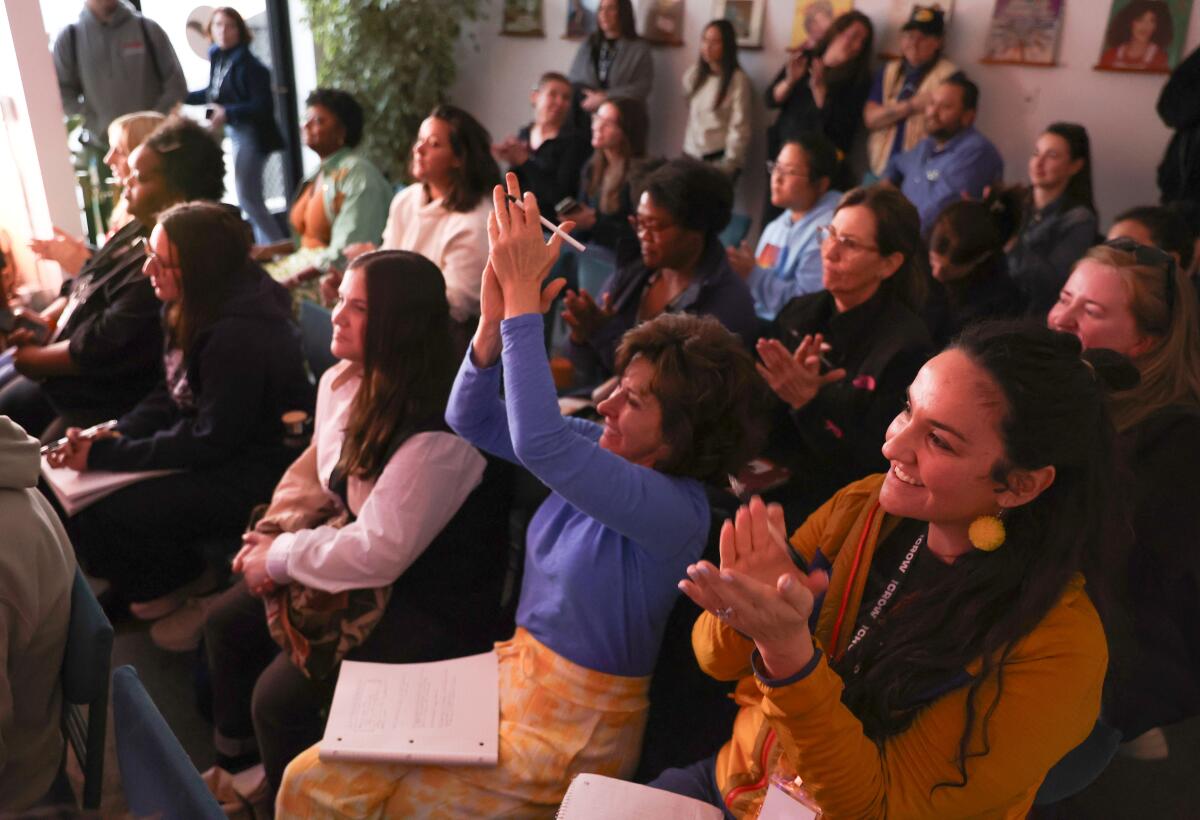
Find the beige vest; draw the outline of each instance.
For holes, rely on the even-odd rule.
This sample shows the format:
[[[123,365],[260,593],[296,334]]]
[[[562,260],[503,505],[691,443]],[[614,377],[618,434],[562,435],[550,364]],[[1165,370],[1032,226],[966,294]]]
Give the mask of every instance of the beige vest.
[[[867,154],[870,171],[877,176],[881,176],[890,157],[898,122],[886,127],[868,132]],[[891,60],[883,69],[882,88],[882,103],[887,104],[896,102],[903,84],[902,59]],[[959,70],[957,66],[942,56],[925,75],[916,91],[917,95],[930,92],[945,79]],[[917,112],[907,118],[901,151],[909,151],[926,136],[924,112]]]

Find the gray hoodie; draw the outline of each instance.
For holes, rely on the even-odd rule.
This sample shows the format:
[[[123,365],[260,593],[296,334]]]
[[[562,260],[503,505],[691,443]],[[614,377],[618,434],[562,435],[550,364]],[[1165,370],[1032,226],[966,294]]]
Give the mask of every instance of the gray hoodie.
[[[54,40],[53,54],[64,110],[68,115],[82,113],[85,125],[99,145],[107,145],[107,126],[118,116],[136,111],[155,110],[165,114],[184,99],[187,89],[180,64],[166,34],[157,23],[143,17],[123,0],[119,0],[113,18],[102,24],[85,5],[77,21],[63,29]]]
[[[56,775],[63,751],[63,740],[60,728],[62,693],[60,677],[70,612],[71,590],[76,566],[73,550],[58,517],[36,488],[40,467],[39,443],[6,417],[0,415],[0,811],[22,811],[46,794]]]

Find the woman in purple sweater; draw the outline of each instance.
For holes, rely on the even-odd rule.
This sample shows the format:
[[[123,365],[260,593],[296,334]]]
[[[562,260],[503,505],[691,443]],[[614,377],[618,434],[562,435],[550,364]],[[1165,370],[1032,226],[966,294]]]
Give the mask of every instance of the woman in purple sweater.
[[[501,738],[498,767],[481,769],[321,763],[311,748],[288,767],[278,807],[289,816],[417,816],[435,804],[451,805],[465,817],[552,810],[574,775],[586,771],[628,778],[636,766],[646,714],[649,682],[681,572],[703,552],[711,514],[701,482],[734,471],[753,451],[758,428],[754,398],[762,392],[753,364],[740,341],[712,318],[664,315],[627,334],[616,359],[621,384],[599,407],[604,425],[561,417],[544,349],[542,314],[562,286],[561,279],[542,290],[541,283],[556,258],[560,239],[543,242],[534,196],[511,208],[499,186],[489,226],[491,257],[484,275],[481,322],[455,384],[446,419],[463,438],[487,451],[525,466],[553,491],[531,521],[515,636],[495,647],[500,659]],[[508,174],[509,192],[519,197],[516,177]],[[498,398],[502,377],[506,400]]]

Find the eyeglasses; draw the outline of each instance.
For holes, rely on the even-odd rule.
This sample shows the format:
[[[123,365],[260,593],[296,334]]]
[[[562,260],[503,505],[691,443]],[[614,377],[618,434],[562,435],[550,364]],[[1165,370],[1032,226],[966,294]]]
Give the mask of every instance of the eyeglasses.
[[[1104,246],[1128,253],[1132,253],[1137,264],[1153,267],[1158,267],[1162,269],[1165,281],[1165,298],[1169,316],[1173,311],[1174,303],[1175,277],[1177,273],[1177,267],[1174,257],[1157,247],[1142,244],[1128,237],[1121,237],[1103,242]]]
[[[130,244],[136,250],[140,249],[145,255],[148,261],[151,261],[160,268],[164,270],[181,270],[181,266],[177,264],[171,264],[166,262],[150,248],[149,242],[146,237],[139,237]]]
[[[817,229],[818,236],[821,242],[832,241],[836,243],[844,250],[848,252],[865,251],[872,251],[879,252],[878,246],[868,245],[853,237],[840,235],[832,225],[825,225]]]
[[[657,235],[663,233],[671,228],[675,227],[675,223],[665,223],[647,220],[635,214],[628,217],[629,223],[637,234],[650,233]]]
[[[768,175],[774,175],[777,171],[780,175],[798,178],[808,178],[808,175],[792,167],[782,165],[776,161],[766,161],[766,168]]]

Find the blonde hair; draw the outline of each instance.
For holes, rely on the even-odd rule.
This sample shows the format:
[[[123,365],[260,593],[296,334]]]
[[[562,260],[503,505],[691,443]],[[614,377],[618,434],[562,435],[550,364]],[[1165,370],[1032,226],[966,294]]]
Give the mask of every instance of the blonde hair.
[[[139,111],[126,114],[116,118],[111,122],[108,128],[108,136],[110,145],[117,147],[127,155],[140,145],[146,138],[151,133],[166,120],[166,116],[156,111]]]
[[[1117,431],[1123,432],[1163,408],[1172,405],[1190,405],[1200,408],[1200,331],[1195,292],[1187,277],[1178,267],[1170,277],[1172,292],[1168,295],[1168,278],[1161,266],[1138,263],[1134,253],[1100,244],[1089,250],[1080,261],[1091,260],[1111,268],[1119,275],[1129,296],[1129,309],[1140,333],[1152,339],[1150,349],[1133,359],[1141,377],[1139,386],[1113,395],[1112,412]]]

